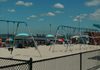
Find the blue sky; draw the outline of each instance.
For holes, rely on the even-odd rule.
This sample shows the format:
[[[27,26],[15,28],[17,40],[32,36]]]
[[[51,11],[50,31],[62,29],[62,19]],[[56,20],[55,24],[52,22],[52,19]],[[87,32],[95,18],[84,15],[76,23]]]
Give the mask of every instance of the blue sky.
[[[52,32],[53,33],[55,33],[56,29],[58,25],[63,25],[74,26],[78,27],[79,20],[81,23],[81,27],[84,27],[93,28],[92,24],[97,23],[95,24],[99,24],[100,22],[100,0],[0,0],[0,19],[10,20],[23,21],[27,22],[30,28],[31,32],[36,33],[49,33],[50,27],[49,29],[49,24],[51,24]],[[6,33],[7,31],[7,24],[3,22],[0,22],[1,23],[0,30],[1,33]],[[20,30],[21,28],[21,31],[25,31],[26,30],[23,24],[22,24],[19,29]],[[12,26],[14,25],[11,22],[9,31],[12,32],[14,30]]]

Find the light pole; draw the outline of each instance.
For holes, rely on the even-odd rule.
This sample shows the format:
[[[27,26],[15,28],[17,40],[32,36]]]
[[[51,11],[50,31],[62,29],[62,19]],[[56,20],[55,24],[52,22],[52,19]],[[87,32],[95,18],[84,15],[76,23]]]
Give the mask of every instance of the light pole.
[[[81,37],[80,39],[81,34],[81,30],[80,26],[81,20],[81,16],[77,16],[74,20],[74,21],[78,22],[78,32],[79,30],[78,35],[79,35],[78,44],[80,44],[80,41]],[[81,44],[79,49],[81,50]]]
[[[51,33],[51,24],[49,24],[50,28],[50,35]]]
[[[79,36],[81,36],[81,27],[80,26],[81,22],[81,18],[79,16]]]
[[[76,22],[78,22],[78,26],[79,28],[78,27],[79,31],[79,35],[81,35],[80,25],[81,21],[81,17],[79,16],[78,15],[75,19]]]
[[[7,29],[8,31],[7,36],[9,39],[9,21],[5,21],[7,22]]]

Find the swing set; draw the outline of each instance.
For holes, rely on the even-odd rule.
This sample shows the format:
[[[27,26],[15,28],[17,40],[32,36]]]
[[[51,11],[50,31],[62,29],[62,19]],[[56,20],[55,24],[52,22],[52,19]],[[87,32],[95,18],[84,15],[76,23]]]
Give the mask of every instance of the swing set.
[[[87,32],[98,32],[98,30],[97,29],[83,28],[77,27],[73,27],[69,26],[59,25],[56,30],[55,41],[55,45],[58,44],[59,44],[59,42],[65,46],[67,50],[68,48],[69,47],[73,44],[89,44],[90,39],[89,41],[90,38],[89,35],[85,34]],[[95,42],[95,39],[92,40]],[[54,51],[54,46],[53,49]]]
[[[34,47],[38,52],[40,54],[41,57],[41,54],[38,48],[37,48],[37,45],[27,23],[22,21],[0,20],[1,22],[6,22],[7,23],[7,41],[9,41],[12,40],[13,42],[12,46],[9,45],[9,47],[8,47],[8,51],[11,51],[11,54],[12,54],[13,48],[16,45],[16,36],[18,36],[18,35],[21,36],[23,39],[22,41],[24,41],[24,39],[25,37],[28,38],[28,37],[31,37],[29,39],[31,38],[32,44],[34,44]],[[19,30],[19,28],[21,24],[24,24],[25,28],[27,28],[29,34],[28,34],[28,36],[25,35],[25,34],[27,34],[27,33],[24,33],[24,35],[22,35],[23,33],[20,34],[18,33],[18,29],[19,31],[22,31],[23,26],[21,26],[21,29]],[[9,28],[10,29],[10,23],[13,23],[13,35],[15,36],[13,38],[9,37],[9,34],[10,34]],[[17,25],[15,26],[15,25]],[[25,29],[24,29],[25,30]],[[23,44],[22,45],[23,45]],[[33,46],[33,45],[32,46]]]

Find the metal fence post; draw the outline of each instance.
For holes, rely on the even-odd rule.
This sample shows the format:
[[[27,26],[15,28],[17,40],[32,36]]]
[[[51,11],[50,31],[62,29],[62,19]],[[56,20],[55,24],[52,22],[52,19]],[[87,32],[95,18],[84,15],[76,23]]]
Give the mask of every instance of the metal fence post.
[[[29,70],[32,70],[32,58],[30,58],[29,63]]]
[[[80,53],[80,70],[82,70],[82,53]]]

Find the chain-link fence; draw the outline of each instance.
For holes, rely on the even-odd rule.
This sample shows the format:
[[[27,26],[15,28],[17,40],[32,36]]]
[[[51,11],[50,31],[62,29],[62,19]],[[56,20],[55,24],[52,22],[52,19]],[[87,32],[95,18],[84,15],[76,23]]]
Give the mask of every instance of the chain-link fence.
[[[55,57],[44,59],[34,61],[33,62],[31,57],[30,60],[22,60],[18,59],[4,58],[0,57],[0,70],[100,70],[100,49],[96,50],[95,50],[83,52],[73,54],[61,56]]]
[[[0,70],[32,70],[32,58],[29,59],[31,60],[21,60],[17,59],[5,58],[0,57]]]
[[[73,54],[61,56],[51,58],[45,59],[34,61],[33,61],[32,65],[33,69],[31,70],[100,70],[100,49],[97,50],[87,51]]]

